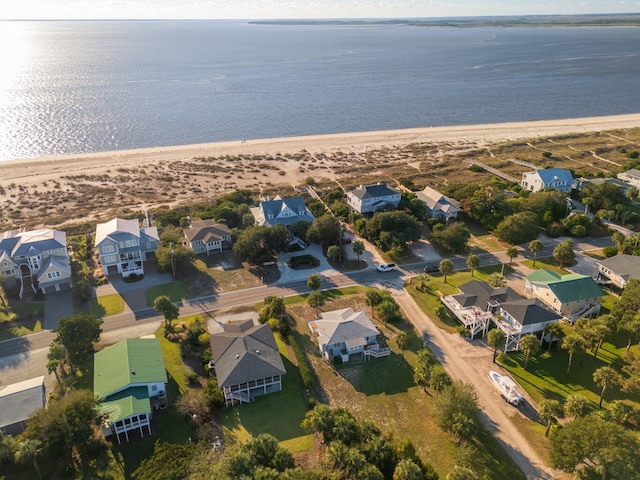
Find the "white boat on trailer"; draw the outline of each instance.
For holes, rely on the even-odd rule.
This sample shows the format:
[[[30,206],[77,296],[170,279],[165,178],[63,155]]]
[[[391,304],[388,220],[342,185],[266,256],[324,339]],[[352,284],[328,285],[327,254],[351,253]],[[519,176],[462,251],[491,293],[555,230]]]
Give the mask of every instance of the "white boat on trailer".
[[[494,371],[489,371],[488,376],[496,388],[500,393],[502,398],[513,405],[516,406],[520,405],[524,400],[522,396],[516,391],[516,383],[509,377],[498,373]]]

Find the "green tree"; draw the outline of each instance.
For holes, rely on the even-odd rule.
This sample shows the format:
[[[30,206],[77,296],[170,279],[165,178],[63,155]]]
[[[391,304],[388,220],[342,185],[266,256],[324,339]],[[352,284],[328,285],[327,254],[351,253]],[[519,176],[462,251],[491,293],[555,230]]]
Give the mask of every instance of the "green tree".
[[[495,288],[497,288],[505,286],[504,276],[501,273],[497,272],[493,272],[488,276],[487,281],[488,284]]]
[[[102,436],[99,432],[102,421],[101,415],[97,411],[98,400],[90,390],[73,390],[62,397],[51,401],[46,409],[37,410],[32,416],[22,439],[40,442],[43,455],[51,460],[63,462],[63,465],[73,465],[75,458],[84,464],[95,459],[106,453],[106,444]]]
[[[550,399],[544,399],[540,404],[540,409],[539,413],[542,419],[544,419],[547,423],[545,432],[545,436],[548,436],[552,423],[557,421],[558,418],[562,418],[564,411],[562,406],[559,401]]]
[[[569,473],[580,471],[580,478],[599,478],[636,479],[640,474],[640,457],[637,453],[640,449],[640,443],[636,434],[627,430],[613,422],[607,421],[597,415],[592,414],[575,420],[555,432],[550,437],[550,458],[553,466]]]
[[[447,283],[447,276],[453,274],[454,270],[454,266],[452,261],[448,259],[442,259],[439,265],[439,269],[440,271],[444,276],[444,283]]]
[[[506,253],[510,260],[509,265],[510,269],[511,268],[513,259],[517,257],[519,253],[518,249],[516,247],[512,246],[507,248]]]
[[[560,264],[560,268],[564,268],[564,265],[571,264],[575,263],[575,253],[573,248],[573,244],[571,240],[564,240],[555,247],[553,252],[553,256],[556,261]]]
[[[170,300],[168,296],[162,295],[155,298],[153,305],[155,310],[163,315],[165,323],[165,331],[168,332],[172,330],[172,322],[178,319],[179,315],[179,309],[177,305]]]
[[[403,357],[404,357],[404,353],[407,348],[408,350],[409,344],[409,338],[406,332],[404,331],[399,331],[396,337],[396,342],[399,348],[401,349]]]
[[[334,439],[335,433],[335,420],[333,411],[330,407],[323,405],[319,405],[306,413],[305,417],[300,426],[307,432],[317,433],[317,434],[321,435],[323,443],[328,444]]]
[[[410,460],[404,459],[405,460],[400,460],[397,464],[393,474],[393,480],[424,480],[425,477],[423,473],[421,468],[417,464]]]
[[[476,432],[479,427],[477,396],[472,386],[461,382],[455,382],[451,385],[435,396],[433,405],[435,418],[439,426],[445,431],[454,433],[461,438],[468,438]]]
[[[587,399],[583,396],[579,394],[572,394],[567,397],[565,402],[564,409],[566,414],[572,416],[575,420],[576,418],[585,416],[588,412],[589,408]]]
[[[568,335],[563,339],[562,348],[568,351],[569,357],[567,370],[566,374],[569,375],[574,355],[577,353],[584,352],[585,346],[584,339],[579,334],[573,333]]]
[[[394,322],[401,318],[400,309],[397,303],[391,298],[387,298],[382,300],[377,309],[381,319],[385,325],[389,322]]]
[[[473,254],[468,256],[466,263],[467,267],[471,270],[472,278],[474,275],[474,270],[478,268],[480,264],[480,260],[478,256]]]
[[[599,401],[599,407],[602,408],[602,404],[604,397],[605,392],[608,386],[614,386],[619,385],[622,381],[620,374],[613,368],[609,366],[604,366],[595,370],[593,374],[593,379],[596,384],[601,387],[601,391]]]
[[[61,384],[60,373],[62,371],[62,375],[66,375],[65,364],[67,357],[67,353],[66,349],[62,344],[58,343],[52,343],[50,346],[48,355],[47,356],[48,360],[47,367],[48,373],[54,373],[56,379],[59,385]]]
[[[440,230],[432,232],[431,241],[435,244],[453,253],[460,253],[464,251],[470,238],[470,232],[463,223],[460,222],[447,226]]]
[[[182,244],[184,237],[183,237],[176,243],[170,243],[162,245],[155,251],[156,261],[159,271],[164,272],[170,272],[174,274],[174,278],[184,272],[187,267],[191,265],[196,256],[194,251],[190,248]]]
[[[264,298],[263,307],[259,314],[258,318],[259,324],[265,324],[272,318],[279,320],[283,320],[285,315],[285,308],[284,299],[279,296],[271,295]]]
[[[308,295],[307,302],[311,307],[315,308],[316,316],[318,316],[318,309],[325,305],[325,299],[324,295],[320,292],[313,292]]]
[[[375,309],[382,301],[382,297],[379,291],[375,289],[371,288],[366,291],[365,296],[365,301],[367,305],[371,307],[372,317],[375,318]]]
[[[498,350],[505,348],[506,336],[504,332],[498,328],[494,328],[488,332],[487,337],[487,343],[494,349],[493,356],[493,363],[496,363],[496,359]]]
[[[549,337],[547,348],[548,353],[549,352],[554,339],[561,340],[565,335],[564,331],[561,326],[559,322],[553,322],[545,325],[543,333],[543,338],[547,336]]]
[[[429,382],[429,386],[436,391],[440,392],[452,384],[451,379],[442,366],[438,365],[435,365],[431,367]]]
[[[31,439],[26,439],[26,440],[17,442],[17,449],[15,453],[15,462],[22,465],[27,465],[31,464],[37,472],[38,478],[42,478],[42,477],[37,458],[42,449],[42,444],[39,440]]]
[[[526,370],[529,360],[531,355],[535,355],[539,352],[540,348],[539,340],[536,336],[532,334],[528,334],[520,339],[520,348],[525,355],[525,359],[524,368]]]
[[[533,267],[535,268],[537,256],[538,252],[539,253],[544,249],[544,245],[542,241],[535,239],[536,240],[532,240],[529,244],[529,250],[533,255]]]
[[[284,250],[288,245],[290,238],[290,232],[282,225],[277,225],[272,227],[262,226],[253,226],[246,229],[240,234],[234,243],[233,249],[236,254],[245,259],[251,264],[255,265],[271,259],[276,252]]]
[[[309,241],[320,244],[331,245],[338,245],[340,241],[341,231],[340,221],[331,215],[323,215],[313,221],[307,233]]]
[[[307,280],[307,288],[315,292],[316,291],[320,288],[321,283],[321,279],[319,275],[315,274],[310,274]]]
[[[79,313],[69,317],[60,319],[57,327],[53,330],[57,335],[52,343],[62,345],[66,351],[68,362],[73,368],[78,368],[90,358],[94,350],[94,344],[99,341],[102,330],[101,326],[103,322],[102,320],[89,313]]]
[[[592,351],[595,358],[598,351],[607,335],[610,333],[609,325],[601,318],[596,319],[582,318],[576,322],[576,329],[580,335],[584,338],[586,344]]]
[[[402,211],[391,211],[389,212],[379,212],[374,214],[372,218],[366,225],[365,235],[367,239],[375,244],[384,251],[389,251],[393,249],[404,249],[408,243],[419,240],[422,233],[422,223],[417,220],[412,216]]]
[[[432,367],[437,363],[436,359],[432,352],[426,348],[420,350],[418,353],[417,359],[413,369],[414,371],[413,379],[415,384],[423,387],[423,391],[426,392],[426,388],[429,384],[430,380]]]
[[[341,262],[344,256],[344,248],[336,245],[332,245],[328,247],[327,252],[327,257],[331,260],[335,262]]]
[[[354,252],[357,256],[358,263],[360,261],[360,257],[364,251],[365,250],[363,241],[357,240],[352,243],[352,247]]]
[[[617,328],[618,332],[622,333],[626,335],[628,340],[627,339],[626,353],[628,354],[633,343],[638,341],[640,338],[640,315],[636,315],[632,317],[626,314],[618,324]]]
[[[507,217],[499,223],[494,231],[495,235],[502,240],[511,244],[520,244],[536,238],[539,233],[539,221],[538,216],[535,212],[524,211]]]

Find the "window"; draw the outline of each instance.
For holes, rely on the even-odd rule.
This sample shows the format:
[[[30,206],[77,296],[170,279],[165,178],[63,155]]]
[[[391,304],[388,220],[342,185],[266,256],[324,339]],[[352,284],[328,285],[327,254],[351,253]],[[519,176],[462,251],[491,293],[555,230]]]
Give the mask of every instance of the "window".
[[[102,253],[111,253],[115,252],[115,246],[113,245],[104,245],[106,246],[101,247]]]
[[[155,384],[151,386],[151,390],[155,392],[156,390],[157,392],[157,384],[156,386]]]
[[[52,272],[48,272],[47,274],[47,278],[50,279],[59,278],[61,275],[59,271],[56,271]]]
[[[130,239],[132,240],[127,240],[123,243],[125,243],[125,247],[133,247],[137,246],[138,243],[137,242],[135,239]]]

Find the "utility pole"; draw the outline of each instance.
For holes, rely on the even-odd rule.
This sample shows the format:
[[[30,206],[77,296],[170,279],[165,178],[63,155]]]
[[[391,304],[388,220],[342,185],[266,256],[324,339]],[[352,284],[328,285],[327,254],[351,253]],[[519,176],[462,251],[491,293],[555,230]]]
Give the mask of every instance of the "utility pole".
[[[171,242],[170,245],[171,262],[173,277],[174,281],[176,278],[175,260],[174,258],[175,252],[173,248],[173,242]]]

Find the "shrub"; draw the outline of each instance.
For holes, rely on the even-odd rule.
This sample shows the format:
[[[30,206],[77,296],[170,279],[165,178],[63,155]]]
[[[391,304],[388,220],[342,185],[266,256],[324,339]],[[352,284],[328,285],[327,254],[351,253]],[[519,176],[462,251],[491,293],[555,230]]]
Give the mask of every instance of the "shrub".
[[[615,256],[618,252],[618,248],[615,246],[607,246],[603,248],[603,253],[607,259],[608,258]]]
[[[185,367],[185,378],[190,385],[194,385],[198,383],[199,383],[199,378],[198,374],[189,367]]]
[[[485,169],[479,165],[473,164],[469,166],[469,170],[473,172],[480,173],[485,172]]]
[[[217,378],[213,376],[209,378],[204,392],[210,407],[211,408],[218,408],[224,406],[225,402],[224,399],[224,394],[218,385]]]
[[[204,366],[208,366],[209,363],[212,359],[212,351],[210,347],[207,347],[203,352],[201,357],[202,363]]]
[[[291,346],[293,350],[298,364],[298,368],[304,385],[306,388],[310,388],[313,384],[313,374],[308,360],[297,339],[293,333],[290,333],[287,337],[288,341]]]
[[[456,327],[456,331],[460,336],[465,337],[469,337],[470,335],[470,331],[463,325],[458,325],[460,326]]]

